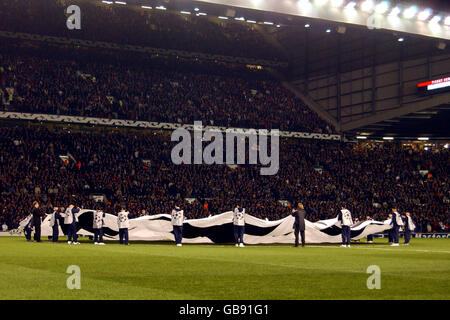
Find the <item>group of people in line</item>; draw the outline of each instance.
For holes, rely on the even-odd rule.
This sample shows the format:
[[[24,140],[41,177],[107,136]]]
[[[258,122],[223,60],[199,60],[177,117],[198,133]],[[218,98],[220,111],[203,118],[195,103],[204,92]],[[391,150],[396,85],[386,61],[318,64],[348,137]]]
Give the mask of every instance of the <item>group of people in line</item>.
[[[389,243],[392,243],[392,246],[399,246],[399,237],[400,231],[404,231],[404,244],[409,245],[412,233],[413,233],[416,227],[409,211],[404,214],[402,214],[395,208],[392,209],[392,214],[389,214],[389,219],[392,220],[390,224],[394,227],[390,229],[388,235],[389,239]]]
[[[52,242],[58,242],[59,235],[60,219],[64,219],[64,224],[66,228],[68,238],[67,243],[78,245],[77,226],[80,210],[81,209],[71,204],[64,212],[60,212],[59,207],[54,207],[50,217],[50,226],[52,229]],[[34,230],[34,241],[40,242],[41,234],[41,221],[44,215],[39,208],[39,204],[36,200],[33,204],[34,208],[24,228],[24,231],[27,241],[31,241],[32,228]],[[236,247],[244,247],[245,208],[241,208],[238,204],[234,211],[233,219],[235,243]],[[184,212],[179,206],[175,206],[171,213],[171,221],[176,245],[182,247],[183,231],[183,224],[185,219]],[[117,216],[117,220],[119,232],[119,243],[129,245],[129,221],[133,216],[123,206]],[[106,245],[103,241],[103,230],[105,214],[102,210],[97,210],[93,212],[94,245]]]
[[[50,215],[50,226],[52,229],[52,242],[58,242],[60,222],[62,218],[66,229],[68,238],[67,243],[78,245],[77,224],[79,220],[80,209],[71,203],[64,212],[60,212],[59,208],[55,207]],[[389,242],[393,246],[399,246],[399,238],[400,230],[404,232],[405,245],[409,245],[412,233],[416,227],[408,211],[403,215],[394,207],[389,215],[389,224],[393,226],[388,233]],[[306,212],[303,204],[299,201],[296,206],[292,211],[291,215],[295,218],[293,226],[295,239],[294,247],[298,247],[301,238],[301,246],[305,247],[305,222]],[[41,231],[41,221],[43,214],[39,208],[39,204],[36,200],[33,204],[34,207],[28,221],[24,227],[24,231],[27,241],[31,241],[32,228],[34,228],[34,240],[40,243]],[[233,212],[233,216],[232,220],[233,226],[235,245],[237,247],[244,247],[245,219],[246,212],[244,207],[237,205]],[[351,228],[354,224],[351,213],[349,210],[342,206],[337,218],[342,230],[342,243],[341,247],[350,247],[351,237]],[[175,242],[177,246],[182,247],[183,231],[183,224],[185,219],[184,212],[179,206],[175,206],[171,213],[171,220]],[[134,216],[127,211],[123,205],[117,216],[117,220],[119,232],[119,244],[129,245],[129,234],[128,230],[130,226],[129,220]],[[94,244],[99,245],[104,245],[103,238],[103,230],[105,215],[102,209],[93,211],[93,222]],[[367,235],[367,243],[373,243],[373,235]],[[366,220],[373,220],[369,215]]]
[[[71,203],[67,209],[62,213],[58,207],[54,207],[52,212],[50,215],[50,226],[52,229],[52,242],[58,242],[59,234],[60,220],[63,219],[63,223],[67,231],[68,242],[66,243],[78,245],[77,224],[79,221],[79,217],[80,209]],[[24,228],[24,233],[27,241],[31,241],[32,228],[34,230],[34,241],[40,242],[41,234],[41,221],[44,216],[43,212],[39,208],[39,204],[36,200],[33,204],[34,207],[30,216]],[[128,232],[129,224],[129,220],[134,216],[126,211],[124,205],[117,215],[117,220],[119,232],[119,240],[120,244],[129,245],[129,236]],[[103,241],[103,230],[105,214],[102,210],[97,210],[93,212],[93,222],[94,244],[99,245],[106,245]]]
[[[399,246],[400,231],[404,232],[404,245],[409,245],[412,233],[416,228],[409,211],[402,215],[397,208],[392,208],[392,212],[389,216],[388,222],[393,227],[388,231],[388,235],[389,243],[393,246]],[[341,207],[341,211],[338,216],[338,221],[341,225],[342,235],[342,243],[341,247],[350,247],[351,235],[351,227],[354,223],[350,211],[344,207]],[[367,243],[373,243],[373,235],[367,235]],[[374,220],[369,216],[367,216],[366,220]]]

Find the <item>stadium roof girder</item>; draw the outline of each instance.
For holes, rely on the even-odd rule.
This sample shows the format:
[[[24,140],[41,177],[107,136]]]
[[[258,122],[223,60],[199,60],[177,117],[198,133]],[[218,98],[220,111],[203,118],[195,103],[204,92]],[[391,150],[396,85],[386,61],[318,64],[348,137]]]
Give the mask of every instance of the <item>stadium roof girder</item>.
[[[437,95],[427,100],[423,101],[415,101],[411,103],[405,104],[398,108],[390,111],[385,111],[379,112],[372,116],[363,118],[363,119],[343,123],[341,127],[342,131],[348,131],[360,128],[365,126],[372,125],[379,122],[388,120],[408,115],[409,114],[415,113],[441,105],[450,104],[450,93],[443,94]]]
[[[318,103],[311,98],[307,93],[303,93],[297,88],[293,85],[287,81],[283,81],[282,83],[284,87],[294,93],[296,97],[302,100],[305,105],[315,112],[324,120],[328,123],[332,125],[336,130],[339,134],[341,131],[341,124],[331,115]]]

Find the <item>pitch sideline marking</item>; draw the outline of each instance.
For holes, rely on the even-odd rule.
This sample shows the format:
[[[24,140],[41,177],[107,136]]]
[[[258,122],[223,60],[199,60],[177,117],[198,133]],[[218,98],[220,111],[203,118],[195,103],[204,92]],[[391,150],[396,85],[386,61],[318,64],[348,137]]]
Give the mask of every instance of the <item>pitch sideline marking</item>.
[[[435,253],[439,253],[450,254],[450,251],[438,250],[439,251],[434,250],[416,249],[412,249],[405,251],[406,250],[392,249],[387,248],[385,247],[390,247],[390,245],[385,245],[384,248],[366,247],[360,247],[354,246],[350,248],[359,249],[377,250],[392,251],[411,252],[420,252]],[[338,246],[317,246],[311,245],[308,247],[321,248],[337,248],[342,249]]]

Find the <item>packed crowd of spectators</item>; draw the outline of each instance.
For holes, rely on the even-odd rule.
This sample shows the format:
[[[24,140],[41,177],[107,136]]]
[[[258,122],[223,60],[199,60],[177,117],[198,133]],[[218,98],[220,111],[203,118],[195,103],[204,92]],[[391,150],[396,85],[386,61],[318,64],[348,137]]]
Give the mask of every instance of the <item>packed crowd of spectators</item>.
[[[307,220],[314,221],[335,217],[341,205],[345,206],[362,221],[369,215],[376,220],[385,220],[393,207],[403,212],[409,211],[421,231],[427,231],[428,226],[433,231],[445,230],[449,224],[450,209],[449,150],[429,151],[413,151],[396,144],[362,145],[290,139],[282,139],[280,146],[280,169],[275,176],[261,176],[258,165],[241,165],[235,168],[225,165],[174,165],[171,160],[171,150],[175,143],[170,141],[170,132],[152,131],[121,131],[110,129],[99,132],[94,129],[80,132],[42,127],[1,127],[0,135],[0,217],[10,228],[17,227],[18,222],[30,213],[33,200],[39,200],[47,209],[53,206],[66,207],[72,202],[83,208],[95,208],[99,205],[89,195],[100,194],[105,196],[104,208],[106,212],[116,213],[122,203],[135,215],[141,215],[143,209],[148,214],[170,213],[175,203],[183,206],[188,218],[201,218],[231,210],[238,204],[244,206],[248,213],[262,219],[275,220],[287,216],[293,209],[289,206],[299,200],[303,202],[308,212]],[[196,199],[192,204],[185,199]]]
[[[221,20],[216,17],[208,16],[196,16],[194,11],[192,15],[184,15],[175,10],[147,10],[131,4],[125,6],[117,5],[105,5],[99,1],[75,0],[68,1],[62,0],[39,1],[31,0],[13,0],[0,2],[0,30],[18,32],[22,32],[98,41],[144,46],[157,48],[172,49],[213,54],[274,60],[283,60],[283,51],[267,41],[263,34],[267,28],[276,29],[276,26],[256,25],[234,20]],[[79,5],[82,14],[80,30],[69,30],[66,26],[67,17],[66,10],[71,5]]]
[[[26,55],[0,54],[0,109],[10,111],[86,116],[106,118],[191,124],[195,121],[202,121],[204,125],[275,129],[290,131],[325,133],[332,133],[333,129],[308,108],[279,82],[272,80],[259,80],[228,75],[218,75],[190,72],[184,72],[162,69],[147,65],[130,65],[118,63],[88,62],[76,60],[58,60]]]

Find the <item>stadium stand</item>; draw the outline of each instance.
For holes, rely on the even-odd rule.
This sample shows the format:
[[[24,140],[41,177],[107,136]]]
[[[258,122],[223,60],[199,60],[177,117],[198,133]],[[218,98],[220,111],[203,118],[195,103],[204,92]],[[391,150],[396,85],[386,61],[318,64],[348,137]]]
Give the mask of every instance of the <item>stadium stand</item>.
[[[174,11],[146,10],[136,6],[117,7],[104,5],[99,1],[76,0],[68,2],[63,0],[59,1],[38,2],[30,0],[19,1],[13,0],[0,4],[0,30],[8,31],[36,33],[54,36],[67,36],[74,37],[67,28],[59,27],[66,25],[65,16],[61,14],[70,5],[79,5],[83,11],[83,28],[76,32],[75,38],[96,41],[102,41],[125,44],[147,46],[159,48],[183,50],[193,52],[203,52],[233,56],[238,56],[276,60],[283,58],[283,51],[267,41],[263,34],[269,29],[276,29],[276,26],[260,26],[244,23],[230,23],[207,16],[198,18],[194,15],[184,15]],[[39,19],[43,16],[51,16],[55,19]]]
[[[274,80],[260,80],[239,78],[228,75],[215,75],[189,72],[169,71],[164,69],[139,66],[128,66],[121,64],[108,64],[97,62],[86,63],[73,60],[56,60],[29,56],[11,56],[3,53],[1,61],[2,74],[0,84],[1,105],[2,110],[23,112],[86,116],[93,117],[190,124],[197,120],[209,125],[251,128],[279,129],[285,131],[333,133],[333,128],[311,111],[298,99],[278,82]]]

